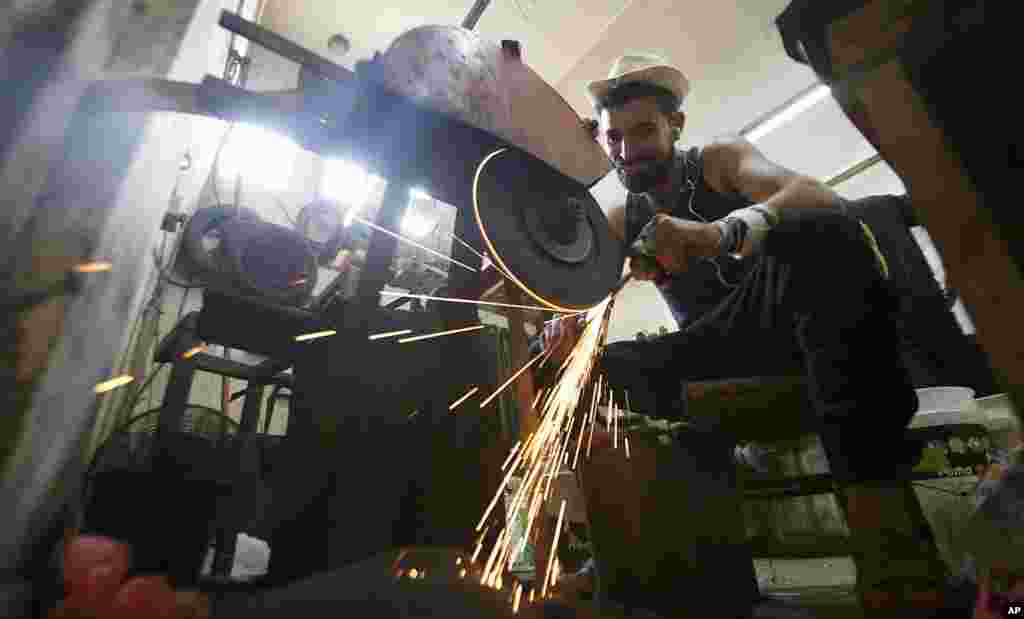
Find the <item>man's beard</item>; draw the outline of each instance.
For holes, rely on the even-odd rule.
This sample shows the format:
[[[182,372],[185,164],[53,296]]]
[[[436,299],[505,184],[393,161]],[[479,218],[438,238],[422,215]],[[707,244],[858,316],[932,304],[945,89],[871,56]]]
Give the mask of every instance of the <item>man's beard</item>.
[[[623,166],[616,164],[616,172],[623,185],[632,193],[645,193],[666,182],[670,176],[672,164],[672,160],[670,156],[664,160],[650,162],[645,169],[628,174]]]

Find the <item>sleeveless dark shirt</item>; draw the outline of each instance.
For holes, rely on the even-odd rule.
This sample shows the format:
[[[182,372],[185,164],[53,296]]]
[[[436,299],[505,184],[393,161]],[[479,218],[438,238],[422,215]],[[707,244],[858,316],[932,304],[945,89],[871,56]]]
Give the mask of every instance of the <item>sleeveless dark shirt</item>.
[[[755,260],[750,258],[741,260],[725,257],[714,261],[694,260],[686,271],[658,287],[680,327],[684,328],[720,305],[733,290],[732,286],[724,285],[716,272],[715,263],[719,265],[723,279],[730,284],[739,285],[753,268]],[[677,151],[676,156],[683,158],[683,178],[670,215],[683,219],[710,222],[721,218],[733,211],[754,204],[742,195],[727,195],[716,192],[705,180],[703,170],[703,154],[699,148],[693,147],[685,151]],[[626,233],[628,244],[632,243],[641,230],[657,212],[647,195],[630,193],[626,202]],[[690,207],[690,193],[693,193],[692,213]]]

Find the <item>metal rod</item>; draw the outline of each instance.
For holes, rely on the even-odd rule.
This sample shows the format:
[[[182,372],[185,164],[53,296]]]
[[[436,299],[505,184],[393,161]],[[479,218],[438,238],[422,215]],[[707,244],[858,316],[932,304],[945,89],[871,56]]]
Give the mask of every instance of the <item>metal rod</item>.
[[[867,170],[882,161],[882,157],[879,153],[857,163],[843,171],[826,181],[826,185],[830,187],[835,187]]]
[[[490,0],[476,0],[461,24],[463,28],[473,30],[476,26],[483,13],[490,4]]]
[[[375,309],[379,304],[379,294],[392,279],[391,267],[397,252],[397,236],[387,229],[399,229],[408,204],[409,187],[401,182],[391,181],[386,185],[383,199],[376,218],[384,227],[370,226],[375,231],[371,238],[357,286],[356,302],[358,306]]]
[[[744,137],[759,127],[767,123],[780,115],[799,101],[808,95],[822,84],[820,82],[816,82],[785,101],[780,105],[757,118],[746,126],[741,129],[739,134]]]
[[[227,30],[299,64],[310,68],[324,77],[339,81],[346,81],[355,79],[355,74],[347,69],[294,43],[277,34],[224,9],[221,14],[219,25]]]

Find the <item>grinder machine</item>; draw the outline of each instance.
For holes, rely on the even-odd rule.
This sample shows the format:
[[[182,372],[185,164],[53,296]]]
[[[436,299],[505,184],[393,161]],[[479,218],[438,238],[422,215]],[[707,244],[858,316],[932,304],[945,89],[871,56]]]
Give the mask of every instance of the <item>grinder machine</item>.
[[[609,161],[569,105],[523,61],[521,48],[516,41],[490,42],[463,28],[452,26],[420,26],[399,36],[385,52],[358,64],[354,73],[227,11],[220,19],[220,25],[302,66],[300,89],[281,93],[252,93],[210,76],[199,85],[162,80],[102,82],[92,88],[92,102],[100,108],[116,98],[118,109],[162,110],[206,115],[265,126],[285,134],[302,147],[326,157],[342,157],[358,162],[395,185],[424,187],[434,197],[457,207],[462,217],[471,212],[477,229],[466,232],[509,280],[542,308],[570,311],[588,309],[603,300],[618,284],[625,251],[610,233],[604,214],[589,189],[611,170]],[[376,223],[384,225],[395,217],[386,201]],[[381,289],[370,284],[359,296],[373,296]],[[383,284],[371,272],[363,278]]]

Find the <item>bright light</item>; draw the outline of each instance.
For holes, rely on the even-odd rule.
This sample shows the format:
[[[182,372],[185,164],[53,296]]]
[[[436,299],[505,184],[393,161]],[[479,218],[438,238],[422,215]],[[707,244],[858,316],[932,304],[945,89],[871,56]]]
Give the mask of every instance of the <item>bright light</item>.
[[[321,184],[321,195],[325,198],[340,203],[347,211],[344,223],[346,227],[351,224],[355,215],[366,206],[373,189],[384,181],[378,177],[370,174],[360,166],[347,160],[335,159],[329,159],[324,161],[324,172]]]
[[[752,129],[743,136],[751,142],[755,142],[776,129],[789,122],[825,99],[832,93],[828,85],[820,84],[793,102],[788,106]]]
[[[431,196],[422,190],[417,188],[412,188],[409,193],[411,198],[422,200],[431,200],[432,198]]]
[[[409,210],[405,215],[402,222],[402,233],[415,238],[422,238],[431,232],[435,225],[433,221],[414,211]]]
[[[298,150],[298,145],[283,135],[258,126],[241,123],[235,126],[218,162],[218,168],[223,182],[233,183],[240,175],[244,182],[256,183],[268,189],[282,189],[288,187]]]
[[[410,199],[408,208],[402,222],[402,231],[405,235],[417,238],[422,238],[431,232],[436,222],[411,209],[414,203],[421,201],[433,201],[432,197],[420,188],[411,188],[409,191]]]

